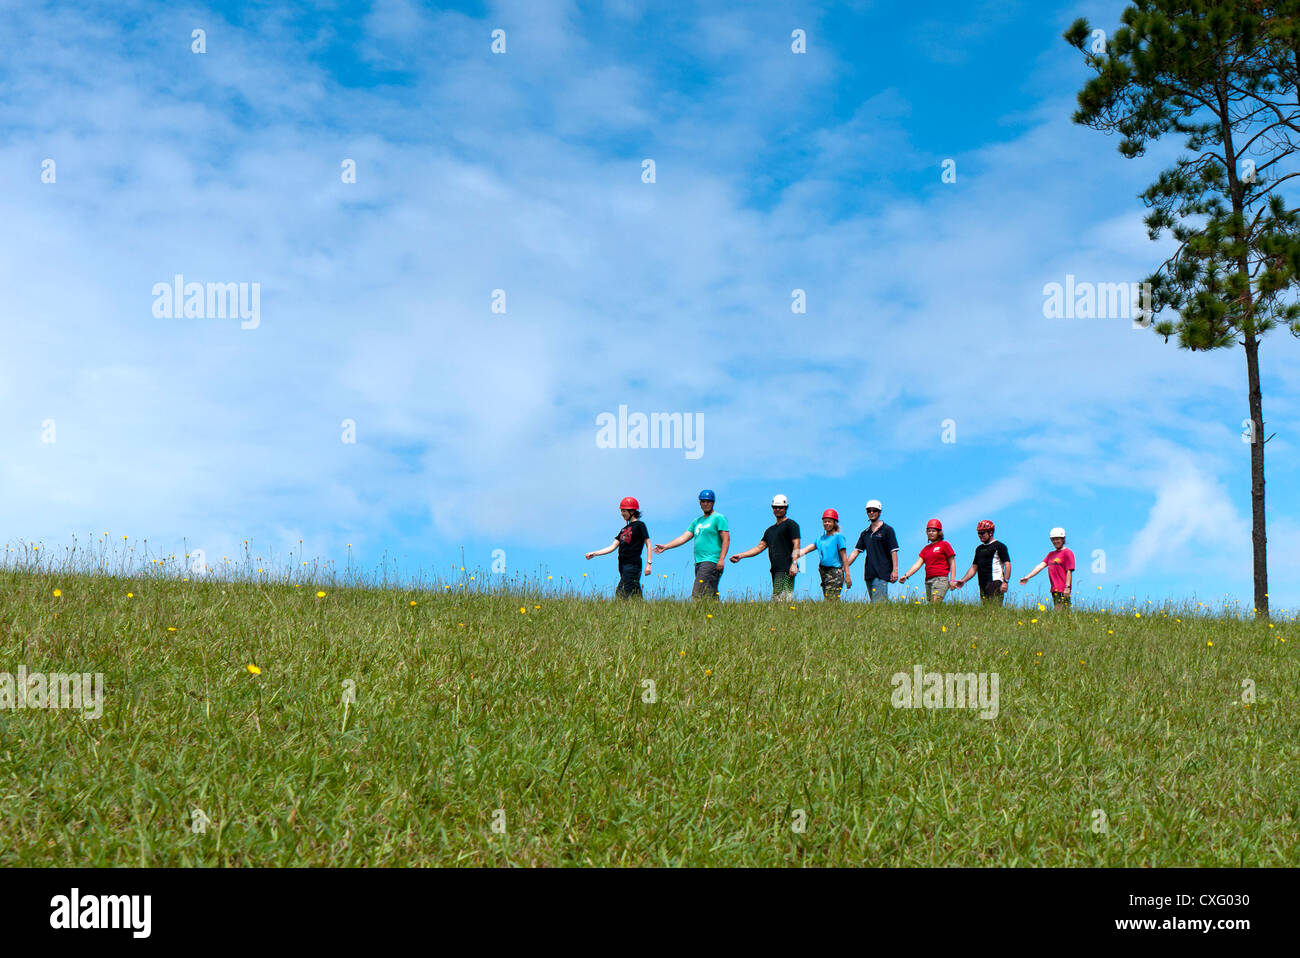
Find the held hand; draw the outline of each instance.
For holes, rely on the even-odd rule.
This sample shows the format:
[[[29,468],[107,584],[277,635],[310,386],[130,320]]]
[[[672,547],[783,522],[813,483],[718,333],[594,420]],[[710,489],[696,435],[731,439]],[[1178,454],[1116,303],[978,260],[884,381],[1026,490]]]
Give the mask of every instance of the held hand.
[[[798,567],[797,563],[792,563],[789,570],[789,574],[793,579],[798,573]]]
[[[949,582],[949,587],[954,589],[958,587],[957,581],[950,577]]]
[[[952,588],[959,589],[963,587],[965,583],[965,580],[957,580],[952,583]]]
[[[844,582],[845,588],[847,589],[852,587],[852,581],[850,576],[846,575]]]
[[[1000,590],[1002,593],[1006,593],[1008,590],[1008,583],[1004,581],[1001,585]]]
[[[905,573],[904,575],[900,576],[896,579],[897,583],[901,585],[905,583],[908,577]]]
[[[662,544],[654,545],[654,550],[655,554],[661,554],[666,550],[666,546]]]
[[[725,561],[718,560],[716,567],[718,572],[721,573],[725,570]]]
[[[1027,584],[1028,580],[1028,577],[1022,577],[1019,581],[1020,584],[1023,585]]]
[[[733,555],[728,558],[731,563],[737,563],[741,558],[737,555]]]
[[[901,581],[897,573],[895,572],[889,576],[889,581],[892,583],[896,583]]]

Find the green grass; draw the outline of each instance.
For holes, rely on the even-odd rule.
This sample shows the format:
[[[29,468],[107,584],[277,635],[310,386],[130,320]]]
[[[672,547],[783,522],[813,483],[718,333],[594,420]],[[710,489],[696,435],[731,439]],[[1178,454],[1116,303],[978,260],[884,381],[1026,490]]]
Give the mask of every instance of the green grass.
[[[367,589],[280,583],[184,582],[157,575],[132,578],[0,569],[0,670],[103,672],[107,688],[102,719],[54,710],[0,711],[0,865],[1048,865],[1295,865],[1300,858],[1296,644],[1291,625],[1192,615],[1187,610],[1055,613],[909,605],[611,603],[577,598]],[[969,711],[892,708],[890,676],[918,665],[941,672],[998,672],[1001,714],[988,722]],[[212,820],[203,833],[190,828],[196,807]],[[344,715],[344,682],[351,679],[358,699]],[[1243,679],[1256,683],[1256,703],[1242,704]],[[656,682],[657,702],[643,702],[644,679]],[[496,809],[504,809],[505,834],[491,829]],[[797,808],[806,814],[806,831],[792,830]],[[1092,830],[1098,808],[1107,815],[1104,833]]]

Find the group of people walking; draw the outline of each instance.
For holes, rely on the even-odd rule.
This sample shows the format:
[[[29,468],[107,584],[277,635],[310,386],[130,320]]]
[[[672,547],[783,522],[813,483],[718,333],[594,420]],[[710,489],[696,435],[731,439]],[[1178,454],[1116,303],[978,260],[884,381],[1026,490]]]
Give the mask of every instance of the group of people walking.
[[[863,579],[871,602],[887,600],[889,583],[902,583],[924,569],[925,595],[930,603],[942,602],[950,589],[959,589],[976,578],[982,603],[1002,605],[1011,580],[1011,559],[1006,545],[995,538],[995,523],[985,518],[975,527],[979,541],[970,566],[959,579],[956,572],[956,550],[945,540],[941,520],[930,519],[925,530],[927,541],[909,570],[899,575],[898,542],[894,529],[881,519],[883,504],[874,498],[866,503],[867,524],[850,553],[835,509],[824,510],[821,519],[823,533],[809,544],[803,544],[799,524],[788,517],[789,502],[785,495],[775,495],[771,504],[774,520],[753,548],[730,555],[731,564],[768,552],[774,600],[792,599],[800,558],[816,551],[823,597],[829,601],[839,601],[843,589],[852,587],[852,565],[864,554]],[[652,557],[694,540],[695,572],[692,599],[716,598],[730,548],[730,533],[726,517],[715,510],[716,494],[707,488],[699,493],[700,513],[679,536],[667,543],[653,545],[635,497],[624,497],[619,507],[625,524],[609,547],[584,554],[587,560],[617,551],[620,580],[615,596],[622,598],[642,597],[640,577],[652,575]],[[1055,609],[1070,606],[1075,561],[1063,528],[1057,526],[1048,533],[1053,549],[1019,582],[1023,585],[1046,568]]]

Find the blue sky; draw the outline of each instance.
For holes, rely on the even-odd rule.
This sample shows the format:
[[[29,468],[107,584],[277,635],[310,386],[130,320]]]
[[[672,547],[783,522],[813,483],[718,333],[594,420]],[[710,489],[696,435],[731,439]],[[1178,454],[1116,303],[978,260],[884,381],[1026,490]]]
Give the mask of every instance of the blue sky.
[[[978,518],[993,517],[1020,573],[1047,552],[1047,529],[1064,524],[1080,562],[1079,595],[1249,600],[1249,494],[1243,352],[1189,355],[1120,319],[1045,319],[1044,283],[1133,281],[1151,271],[1165,247],[1146,238],[1137,194],[1176,153],[1176,144],[1127,161],[1108,138],[1069,122],[1086,69],[1059,36],[1077,15],[1113,29],[1123,3],[906,4],[516,2],[433,6],[404,2],[318,4],[309,14],[260,5],[14,5],[0,12],[0,196],[5,348],[0,354],[0,536],[55,547],[108,532],[179,552],[181,541],[228,556],[247,538],[264,554],[303,546],[308,556],[374,565],[385,555],[429,576],[505,553],[508,572],[613,588],[615,561],[581,559],[614,537],[622,495],[638,496],[654,539],[674,537],[696,513],[699,488],[715,488],[739,548],[758,541],[778,491],[807,530],[832,506],[855,537],[867,498],[882,498],[910,562],[930,516],[942,518],[965,566]],[[1289,427],[1297,412],[1300,344],[1283,331],[1263,346],[1272,599],[1295,605],[1299,479]],[[152,287],[180,273],[189,281],[261,284],[260,321],[154,316]],[[596,416],[618,410],[704,414],[704,451],[598,448]],[[723,595],[766,588],[766,560],[754,558],[723,575]],[[661,591],[688,581],[691,558],[686,547],[657,560]],[[791,312],[791,290],[805,290],[807,313]],[[491,53],[492,30],[506,31],[506,54]],[[807,53],[791,52],[792,30],[806,31]],[[192,30],[206,30],[206,53],[191,52]],[[341,182],[344,160],[356,161],[356,183]],[[341,442],[343,420],[355,421],[356,443]],[[1090,570],[1095,549],[1106,552],[1106,573]],[[506,291],[506,313],[491,311],[495,289]],[[56,182],[40,180],[45,159],[56,161]],[[942,182],[943,161],[956,161],[956,182]]]

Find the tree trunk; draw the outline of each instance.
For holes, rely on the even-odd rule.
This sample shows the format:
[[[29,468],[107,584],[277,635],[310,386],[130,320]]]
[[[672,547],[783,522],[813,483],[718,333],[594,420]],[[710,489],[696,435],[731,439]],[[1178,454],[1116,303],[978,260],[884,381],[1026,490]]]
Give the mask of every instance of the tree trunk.
[[[1266,554],[1265,487],[1264,452],[1265,440],[1258,356],[1259,341],[1253,330],[1247,330],[1244,345],[1246,352],[1252,441],[1250,445],[1253,567],[1254,587],[1254,606],[1256,617],[1269,618]]]

